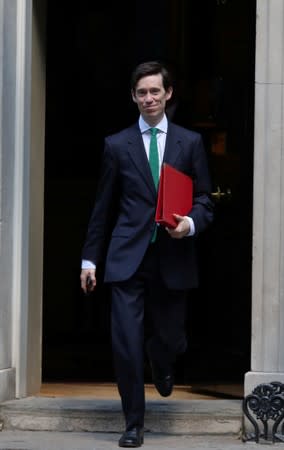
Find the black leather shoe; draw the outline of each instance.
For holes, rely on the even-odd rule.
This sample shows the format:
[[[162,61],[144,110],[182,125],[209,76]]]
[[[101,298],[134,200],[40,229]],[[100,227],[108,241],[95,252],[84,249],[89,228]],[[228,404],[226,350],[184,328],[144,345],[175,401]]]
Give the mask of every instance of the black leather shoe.
[[[174,378],[173,374],[171,370],[163,370],[157,366],[155,364],[152,360],[151,365],[153,382],[157,390],[161,396],[166,397],[170,396],[172,392],[174,384]]]
[[[121,437],[119,441],[119,447],[139,447],[143,444],[144,440],[144,436],[143,429],[138,427],[136,427],[129,430],[125,431]]]

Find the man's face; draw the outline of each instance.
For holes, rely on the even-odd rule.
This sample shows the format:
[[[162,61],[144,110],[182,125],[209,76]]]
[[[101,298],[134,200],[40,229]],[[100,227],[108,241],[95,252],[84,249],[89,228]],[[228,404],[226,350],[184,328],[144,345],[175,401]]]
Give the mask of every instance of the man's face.
[[[167,92],[163,87],[162,74],[156,74],[143,77],[137,83],[135,91],[132,91],[132,97],[134,102],[137,103],[138,108],[142,116],[147,123],[151,125],[156,125],[160,121],[164,114],[165,109],[167,100],[171,99],[172,93],[172,88],[169,88]]]

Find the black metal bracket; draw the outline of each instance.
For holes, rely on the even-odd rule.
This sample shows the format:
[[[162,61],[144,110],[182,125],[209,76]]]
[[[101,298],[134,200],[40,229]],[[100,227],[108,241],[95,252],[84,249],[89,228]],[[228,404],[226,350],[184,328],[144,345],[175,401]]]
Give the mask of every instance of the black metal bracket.
[[[276,381],[274,382],[261,384],[254,388],[251,394],[247,395],[243,400],[243,412],[254,428],[254,432],[250,433],[243,432],[243,441],[251,441],[253,440],[259,444],[260,437],[267,441],[270,440],[273,442],[284,442],[284,384]]]

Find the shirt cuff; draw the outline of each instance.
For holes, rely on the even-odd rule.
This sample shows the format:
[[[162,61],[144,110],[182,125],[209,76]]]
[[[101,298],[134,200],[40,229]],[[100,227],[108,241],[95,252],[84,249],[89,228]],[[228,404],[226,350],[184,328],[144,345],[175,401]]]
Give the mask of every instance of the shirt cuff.
[[[96,269],[96,265],[92,262],[88,260],[82,260],[81,267],[81,269]]]
[[[189,223],[190,228],[189,232],[185,237],[193,236],[195,233],[195,227],[194,222],[192,218],[188,216],[184,216],[184,217]]]

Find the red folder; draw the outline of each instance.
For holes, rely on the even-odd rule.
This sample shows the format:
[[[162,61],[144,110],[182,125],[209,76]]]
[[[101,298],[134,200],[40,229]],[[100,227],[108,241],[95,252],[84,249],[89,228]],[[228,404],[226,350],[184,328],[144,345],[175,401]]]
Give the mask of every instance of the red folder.
[[[173,215],[174,213],[180,215],[187,215],[190,211],[192,207],[193,189],[193,183],[191,177],[176,169],[166,163],[163,163],[161,171],[158,194],[158,198],[155,219],[156,222],[170,228],[176,228],[177,223]]]

